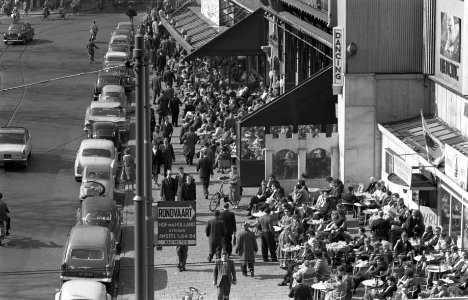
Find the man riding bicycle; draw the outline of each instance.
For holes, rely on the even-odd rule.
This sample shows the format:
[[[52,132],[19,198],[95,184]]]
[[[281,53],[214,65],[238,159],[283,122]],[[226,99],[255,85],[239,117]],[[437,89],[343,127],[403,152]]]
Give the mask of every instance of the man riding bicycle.
[[[50,14],[50,9],[51,7],[49,2],[47,1],[49,0],[45,0],[43,5],[42,8],[42,9],[44,13],[44,17],[47,18]]]
[[[89,39],[89,43],[87,45],[89,60],[90,58],[90,63],[94,62],[94,57],[95,49],[99,49],[94,43],[92,39]]]
[[[6,235],[9,235],[10,225],[11,220],[7,214],[8,213],[10,212],[5,202],[2,201],[2,197],[3,197],[2,193],[0,193],[0,221],[5,221],[6,223]]]
[[[93,22],[90,27],[90,36],[93,41],[96,39],[98,31],[98,27],[95,20],[94,22],[93,20]]]

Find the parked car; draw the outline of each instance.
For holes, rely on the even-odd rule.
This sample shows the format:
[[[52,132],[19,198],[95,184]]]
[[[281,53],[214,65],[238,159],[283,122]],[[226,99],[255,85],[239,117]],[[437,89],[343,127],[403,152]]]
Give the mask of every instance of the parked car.
[[[111,296],[106,292],[106,287],[101,283],[96,281],[80,279],[76,279],[65,282],[62,286],[61,290],[57,292],[55,296],[55,300],[72,300],[81,299],[104,300],[112,300]]]
[[[100,226],[108,228],[114,235],[117,246],[117,253],[120,247],[121,235],[122,214],[117,206],[116,202],[109,197],[91,197],[81,201],[81,206],[77,210],[77,224],[87,226]]]
[[[132,49],[133,47],[123,44],[110,44],[108,48],[108,51],[111,52],[121,52],[126,54],[129,60],[131,60],[132,56]]]
[[[79,197],[80,199],[84,199],[90,196],[108,196],[112,199],[114,199],[115,184],[116,176],[116,172],[114,172],[114,166],[105,163],[101,164],[97,163],[98,164],[89,164],[85,166],[82,175],[82,180]]]
[[[135,31],[134,28],[134,24],[131,22],[118,22],[117,26],[116,27],[117,31],[119,29],[125,29],[130,30],[133,35]]]
[[[27,167],[32,154],[32,147],[31,140],[29,132],[26,128],[22,127],[0,127],[0,161],[3,165],[13,163],[19,163],[26,167]]]
[[[76,181],[82,181],[83,172],[84,168],[88,165],[106,164],[112,167],[114,176],[115,176],[117,167],[116,164],[116,151],[113,142],[108,140],[100,139],[86,139],[82,141],[76,156],[74,167],[74,173]]]
[[[35,33],[34,29],[33,29],[29,23],[21,22],[15,22],[11,24],[10,25],[6,34],[4,32],[3,39],[4,44],[7,44],[9,42],[19,42],[25,44],[29,41],[32,41]]]
[[[89,279],[101,282],[107,284],[112,282],[114,273],[116,254],[116,244],[114,235],[108,228],[100,226],[85,226],[77,225],[72,228],[67,240],[64,250],[60,273],[60,278],[62,282],[68,281],[74,279]]]
[[[129,57],[126,53],[122,52],[117,52],[111,51],[113,52],[107,52],[104,56],[103,64],[103,68],[107,68],[119,66],[125,66],[125,64],[129,58]]]
[[[97,101],[98,102],[92,102],[86,111],[84,123],[85,126],[84,130],[89,131],[93,123],[98,122],[111,122],[115,124],[119,129],[120,133],[126,134],[128,129],[128,125],[126,117],[126,108],[119,105],[118,103]]]
[[[132,43],[130,36],[127,34],[113,34],[110,36],[109,45],[114,44],[125,44],[129,46],[131,46],[131,41]]]
[[[90,128],[88,132],[88,138],[97,139],[104,139],[109,140],[113,142],[118,154],[120,154],[122,150],[122,143],[123,143],[121,134],[118,128],[114,123],[110,122],[94,122]]]
[[[115,29],[112,33],[111,35],[124,35],[128,36],[130,40],[132,45],[133,45],[134,39],[133,31],[128,28],[123,28],[121,29]]]
[[[133,72],[128,71],[125,67],[120,68],[115,68],[99,72],[97,79],[94,86],[94,97],[96,101],[102,91],[102,88],[106,85],[120,85],[124,87],[126,92],[131,92],[134,88]]]
[[[123,107],[127,107],[127,105],[128,105],[124,87],[123,87],[119,85],[107,85],[103,87],[103,88],[100,95],[99,96],[98,100],[101,101],[113,102]]]

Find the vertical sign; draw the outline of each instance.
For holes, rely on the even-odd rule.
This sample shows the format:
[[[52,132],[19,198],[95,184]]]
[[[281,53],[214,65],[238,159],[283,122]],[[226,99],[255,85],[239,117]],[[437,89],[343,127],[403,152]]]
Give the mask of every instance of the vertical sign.
[[[158,227],[158,231],[156,244],[159,246],[176,246],[181,245],[192,246],[196,245],[196,201],[160,201],[158,204],[157,215]]]
[[[343,79],[345,62],[345,54],[346,56],[345,47],[344,32],[342,27],[334,27],[333,30],[333,89],[334,95],[342,94],[343,83]]]
[[[446,144],[444,149],[445,165],[445,174],[452,179],[466,191],[468,187],[467,185],[468,177],[468,158],[463,154],[454,148],[447,144]]]

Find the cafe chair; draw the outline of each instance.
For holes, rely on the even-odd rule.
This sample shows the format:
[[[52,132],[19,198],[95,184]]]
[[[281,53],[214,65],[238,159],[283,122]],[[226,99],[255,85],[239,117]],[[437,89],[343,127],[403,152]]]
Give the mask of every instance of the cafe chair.
[[[330,298],[330,300],[345,300],[347,293],[348,292],[333,292],[333,293]]]
[[[381,241],[383,240],[388,241],[388,236],[389,230],[381,229],[378,229],[374,230],[375,235],[378,240]]]

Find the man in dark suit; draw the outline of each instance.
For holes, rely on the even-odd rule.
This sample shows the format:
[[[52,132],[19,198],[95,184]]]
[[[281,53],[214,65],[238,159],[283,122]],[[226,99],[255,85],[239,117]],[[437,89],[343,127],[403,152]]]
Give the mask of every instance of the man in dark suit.
[[[221,218],[224,222],[226,227],[226,235],[224,239],[224,243],[223,248],[224,251],[228,252],[229,256],[231,256],[232,252],[232,235],[237,233],[236,232],[236,223],[235,214],[229,210],[229,205],[230,204],[226,203],[224,205],[224,209],[221,213]]]
[[[166,201],[175,201],[175,197],[177,192],[177,183],[175,179],[171,176],[171,169],[167,170],[167,176],[162,180],[160,194],[161,200]]]
[[[213,282],[214,286],[217,286],[218,290],[218,300],[228,300],[230,292],[231,286],[233,284],[235,285],[237,281],[236,278],[235,266],[233,261],[229,259],[228,253],[225,251],[223,251],[221,259],[218,259],[215,266],[213,274],[214,274],[214,278]],[[221,276],[220,281],[218,286],[217,284],[218,280],[218,276]]]
[[[171,169],[172,165],[172,162],[175,161],[175,155],[174,150],[169,138],[164,138],[164,142],[163,144],[159,146],[159,148],[161,152],[161,161],[164,166],[164,174],[167,174],[167,171]]]
[[[204,196],[205,194],[205,199],[208,199],[208,189],[210,181],[210,176],[214,175],[213,174],[213,163],[206,155],[206,151],[202,151],[201,153],[201,157],[198,161],[197,167],[196,169],[199,174],[200,180],[202,181]]]
[[[194,178],[190,175],[187,176],[187,180],[182,186],[182,201],[195,201],[196,199],[196,186],[194,180]]]
[[[258,250],[258,246],[255,235],[252,231],[249,230],[250,224],[245,221],[243,225],[243,230],[242,230],[236,234],[236,242],[235,251],[239,256],[241,266],[242,274],[247,277],[247,266],[249,269],[251,277],[254,277],[254,270],[255,254]]]
[[[187,174],[184,172],[184,168],[182,166],[177,169],[179,169],[179,173],[176,175],[175,180],[177,184],[177,201],[182,201],[182,185],[186,182],[187,178]]]
[[[296,278],[297,285],[290,290],[289,294],[289,298],[293,298],[296,300],[312,300],[312,296],[311,292],[310,287],[307,286],[302,284],[302,279],[303,281],[302,275]]]
[[[378,218],[373,221],[371,225],[371,232],[376,233],[378,238],[382,238],[386,240],[388,239],[388,233],[391,228],[391,225],[389,221],[383,218],[383,211],[379,211],[378,214]]]
[[[216,258],[219,260],[223,244],[223,240],[226,235],[226,227],[224,222],[220,218],[220,210],[215,210],[214,214],[214,218],[209,220],[207,223],[205,230],[206,235],[209,239],[209,249],[208,262],[211,262],[214,255],[216,252]]]
[[[260,217],[258,221],[258,228],[261,232],[261,247],[263,259],[265,262],[269,261],[268,256],[268,249],[270,252],[271,258],[273,262],[278,262],[276,255],[276,242],[274,236],[274,230],[273,225],[271,221],[270,212],[271,212],[270,208],[266,208],[264,212],[266,213],[265,215]]]

